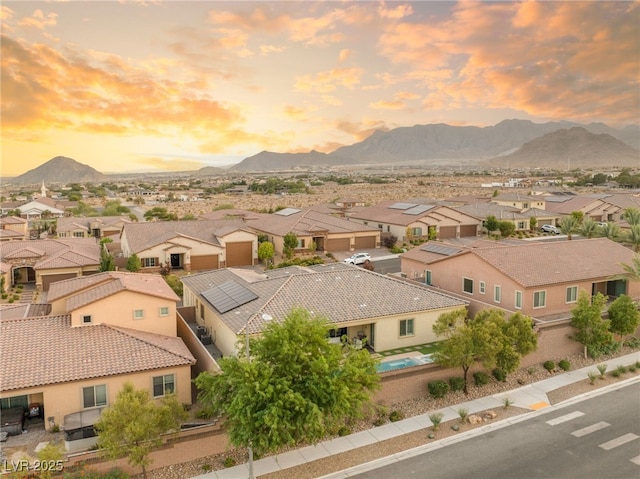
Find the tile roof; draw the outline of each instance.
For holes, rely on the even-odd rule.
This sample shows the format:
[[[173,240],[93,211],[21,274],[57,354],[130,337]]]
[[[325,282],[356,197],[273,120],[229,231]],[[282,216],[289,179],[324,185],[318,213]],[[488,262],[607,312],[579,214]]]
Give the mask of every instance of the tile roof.
[[[222,219],[221,220],[165,221],[133,223],[124,225],[122,236],[126,238],[131,252],[136,253],[169,241],[178,236],[194,238],[199,241],[216,245],[220,245],[219,238],[236,231],[250,231],[241,219]]]
[[[0,243],[0,256],[4,259],[29,259],[42,258],[33,265],[35,269],[41,269],[62,268],[66,267],[99,265],[99,245],[92,239],[75,238],[77,239],[54,239],[19,241],[12,241]]]
[[[487,248],[471,250],[470,254],[476,255],[524,287],[532,287],[612,277],[624,273],[620,263],[631,264],[635,252],[605,237],[595,239],[579,239],[559,241],[537,241],[505,248]]]
[[[120,227],[124,224],[126,224],[134,222],[125,216],[102,216],[100,217],[63,217],[58,219],[56,229],[57,232],[61,232],[72,231],[78,229],[90,229],[92,224],[97,223],[103,228],[112,226],[116,226]]]
[[[27,220],[20,217],[12,216],[6,216],[4,217],[0,217],[0,225],[5,224],[23,224],[28,222]]]
[[[44,316],[50,314],[51,310],[51,304],[24,303],[20,303],[18,304],[6,304],[0,305],[0,320],[14,319],[38,316]]]
[[[280,270],[272,278],[269,272],[251,282],[245,280],[231,268],[182,277],[184,285],[197,295],[204,304],[209,304],[201,295],[203,291],[231,280],[237,281],[259,297],[223,314],[215,313],[237,334],[243,333],[250,317],[249,332],[256,333],[261,331],[265,323],[260,315],[267,314],[274,318],[282,319],[295,307],[304,307],[316,314],[324,315],[332,323],[341,323],[398,314],[414,314],[418,312],[464,306],[466,302],[443,293],[435,291],[388,276],[368,271],[358,267],[342,264],[289,269],[284,275]]]
[[[573,196],[564,201],[555,201],[548,198],[544,208],[547,210],[559,214],[570,214],[574,211],[582,210],[588,206],[601,204],[602,200],[595,198],[580,196]],[[564,196],[559,199],[564,200]]]
[[[51,284],[47,296],[49,302],[66,297],[66,311],[70,312],[78,308],[122,291],[131,291],[152,296],[164,298],[177,302],[181,300],[168,285],[162,276],[155,274],[120,272],[111,271],[59,281]]]
[[[434,215],[441,215],[447,217],[451,217],[453,212],[458,211],[458,208],[451,207],[452,203],[444,201],[439,201],[419,198],[417,199],[408,199],[400,201],[390,200],[383,201],[375,205],[357,210],[353,210],[349,216],[361,220],[397,225],[406,226],[427,217],[434,217]],[[416,214],[410,214],[406,213],[413,208],[408,207],[404,209],[392,208],[393,205],[404,203],[408,206],[411,205],[419,207],[425,207],[430,206],[430,208]],[[461,215],[470,216],[462,211]]]
[[[455,209],[477,218],[484,219],[491,215],[495,216],[499,220],[509,220],[528,219],[532,217],[542,217],[544,218],[557,217],[558,214],[550,211],[532,208],[522,212],[517,208],[510,206],[501,205],[494,203],[475,203],[473,204],[463,205],[455,207]]]
[[[307,209],[285,216],[274,214],[262,215],[256,219],[247,220],[247,225],[257,230],[262,231],[280,236],[283,236],[290,232],[292,232],[299,236],[312,235],[317,232],[325,231],[331,234],[349,233],[358,232],[378,232],[378,229],[331,215],[318,212],[311,209]]]
[[[157,335],[103,324],[77,327],[71,327],[70,315],[39,317],[0,321],[0,348],[3,354],[3,360],[0,364],[0,390],[4,391],[125,374],[164,368],[195,364],[195,360],[180,338]]]

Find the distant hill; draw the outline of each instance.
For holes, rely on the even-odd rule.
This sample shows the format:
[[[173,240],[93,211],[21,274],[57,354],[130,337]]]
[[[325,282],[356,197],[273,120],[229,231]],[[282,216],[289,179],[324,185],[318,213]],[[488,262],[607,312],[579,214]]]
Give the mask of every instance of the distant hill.
[[[594,134],[581,127],[575,127],[549,133],[526,143],[514,153],[490,160],[490,165],[513,168],[524,167],[548,167],[560,169],[587,168],[598,166],[638,166],[640,159],[640,151],[632,147],[608,134]]]
[[[585,125],[564,121],[539,124],[526,120],[506,120],[493,126],[485,127],[465,126],[461,127],[442,124],[419,125],[398,128],[388,131],[377,131],[361,142],[339,148],[331,153],[325,154],[314,151],[294,154],[286,153],[263,152],[248,158],[231,168],[237,171],[262,171],[288,169],[298,166],[343,165],[411,163],[425,165],[444,164],[456,162],[463,159],[484,162],[497,157],[513,153],[526,143],[550,133],[575,127],[580,127],[594,134],[607,134],[635,149],[640,148],[640,127],[632,126],[621,129],[615,129],[601,123]],[[609,156],[602,154],[602,164],[611,164]]]
[[[201,168],[200,169],[192,173],[195,176],[208,176],[219,175],[227,173],[227,170],[222,168],[210,166],[205,167]]]
[[[61,156],[57,156],[43,164],[21,175],[14,178],[11,182],[22,184],[39,184],[43,182],[48,183],[65,183],[88,182],[98,182],[107,180],[107,176],[101,173],[89,166],[78,162],[70,158]]]

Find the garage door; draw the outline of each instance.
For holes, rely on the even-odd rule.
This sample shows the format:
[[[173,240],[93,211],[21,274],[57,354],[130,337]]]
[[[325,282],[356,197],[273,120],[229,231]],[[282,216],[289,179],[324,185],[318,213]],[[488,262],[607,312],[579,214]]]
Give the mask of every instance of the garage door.
[[[246,242],[242,242],[226,243],[226,267],[249,265],[253,265],[253,257],[252,253],[253,243],[251,240]]]
[[[58,281],[69,279],[77,277],[77,274],[73,273],[65,273],[67,274],[41,275],[42,281],[42,285],[43,291],[48,291],[51,284]]]
[[[355,250],[366,249],[376,248],[376,236],[367,236],[363,237],[355,237]]]
[[[448,226],[446,227],[440,227],[439,234],[439,239],[452,238],[456,238],[456,226]]]
[[[477,226],[475,225],[461,225],[460,228],[460,235],[461,237],[465,237],[476,236],[477,234]]]
[[[330,252],[337,251],[350,251],[350,238],[334,238],[332,239],[326,239],[326,251]]]
[[[191,271],[205,270],[216,269],[219,267],[218,255],[217,254],[213,255],[191,256]]]

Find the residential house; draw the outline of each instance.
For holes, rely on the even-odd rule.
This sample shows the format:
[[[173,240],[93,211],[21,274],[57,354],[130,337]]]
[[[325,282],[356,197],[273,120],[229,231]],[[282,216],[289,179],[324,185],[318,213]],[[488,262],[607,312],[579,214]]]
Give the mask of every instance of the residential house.
[[[40,417],[46,418],[46,428],[61,425],[65,432],[65,445],[68,451],[87,449],[96,443],[93,425],[99,418],[101,411],[115,400],[117,394],[127,382],[140,389],[146,389],[155,399],[174,393],[181,403],[191,404],[191,367],[195,362],[194,357],[176,334],[176,304],[179,299],[161,276],[116,272],[106,272],[92,276],[56,282],[50,289],[51,313],[45,316],[15,318],[2,316],[0,323],[0,345],[3,355],[0,370],[2,381],[0,388],[1,406],[5,413],[15,410],[36,411]]]
[[[253,230],[268,236],[268,240],[274,244],[275,253],[283,254],[284,249],[284,237],[290,233],[294,233],[298,240],[297,250],[336,252],[380,248],[380,233],[377,228],[361,224],[361,223],[317,212],[311,209],[286,208],[273,214],[262,214],[255,218],[246,219],[246,225]]]
[[[492,247],[460,248],[446,247],[440,252],[429,251],[424,253],[440,254],[440,259],[432,257],[420,259],[416,253],[401,256],[403,270],[423,268],[425,282],[445,291],[467,299],[471,302],[470,310],[487,307],[497,307],[512,311],[520,311],[524,314],[539,318],[555,316],[568,317],[582,289],[592,295],[600,292],[613,298],[625,293],[636,299],[640,298],[640,283],[617,278],[625,272],[620,264],[631,264],[634,252],[624,246],[605,238],[556,241],[530,241],[499,243]]]
[[[0,262],[7,278],[6,284],[10,286],[22,283],[34,283],[37,290],[48,291],[53,282],[98,273],[100,261],[100,248],[93,239],[68,239],[53,239],[22,241],[10,241],[0,243]]]
[[[24,240],[28,238],[29,233],[28,228],[28,221],[24,218],[12,216],[0,217],[0,241]]]
[[[547,197],[547,209],[562,216],[570,215],[574,212],[579,212],[583,214],[584,218],[589,218],[598,222],[623,222],[623,217],[625,209],[630,208],[640,208],[640,202],[638,198],[633,195],[625,194],[595,194],[587,196],[555,196]]]
[[[104,216],[102,217],[69,217],[59,218],[57,221],[56,231],[58,238],[95,238],[99,239],[109,237],[117,241],[124,225],[134,222],[126,216]]]
[[[516,192],[508,192],[506,193],[502,193],[492,198],[491,201],[496,204],[515,208],[521,211],[525,211],[532,208],[540,210],[545,210],[546,203],[544,195],[533,195],[523,194]]]
[[[491,216],[495,217],[498,221],[508,221],[514,224],[515,231],[528,231],[532,229],[536,229],[545,224],[550,224],[555,225],[560,216],[556,214],[542,209],[535,208],[519,209],[521,208],[490,202],[484,202],[458,206],[455,208],[464,213],[479,219],[484,226],[487,218]],[[535,219],[535,228],[531,228],[532,218]]]
[[[417,199],[400,202],[391,200],[381,202],[375,205],[350,214],[350,220],[356,222],[376,228],[385,235],[393,235],[401,241],[409,241],[415,239],[427,239],[435,234],[436,238],[440,239],[473,236],[477,236],[481,225],[480,220],[441,202],[425,199]]]
[[[195,271],[215,269],[227,266],[235,266],[252,265],[257,262],[257,235],[247,227],[242,220],[232,219],[230,220],[186,221],[168,221],[133,223],[124,224],[120,239],[122,254],[127,258],[135,254],[141,259],[143,271],[150,272],[157,271],[163,266],[167,265],[174,269],[182,269],[186,271]]]
[[[4,214],[11,210],[20,210],[20,216],[28,220],[48,218],[56,218],[64,216],[70,210],[78,206],[78,202],[63,200],[58,200],[46,197],[40,197],[40,198],[24,202],[17,202],[3,203],[1,209],[1,213]]]
[[[416,284],[349,265],[338,263],[301,268],[292,267],[261,272],[229,268],[182,277],[184,287],[183,304],[187,307],[194,307],[197,324],[206,329],[218,349],[225,355],[237,354],[237,342],[247,335],[259,335],[269,320],[280,321],[295,307],[304,307],[313,314],[326,317],[332,327],[328,340],[338,342],[344,337],[357,343],[366,338],[366,345],[376,352],[428,343],[436,340],[432,327],[439,315],[466,306],[466,301]]]

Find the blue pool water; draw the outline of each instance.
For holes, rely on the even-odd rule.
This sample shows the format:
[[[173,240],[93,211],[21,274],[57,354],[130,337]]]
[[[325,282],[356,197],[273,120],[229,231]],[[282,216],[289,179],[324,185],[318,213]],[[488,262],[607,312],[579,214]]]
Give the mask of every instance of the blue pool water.
[[[386,372],[398,369],[419,365],[432,363],[433,359],[431,353],[426,355],[406,358],[385,361],[378,363],[376,367],[378,372]]]

